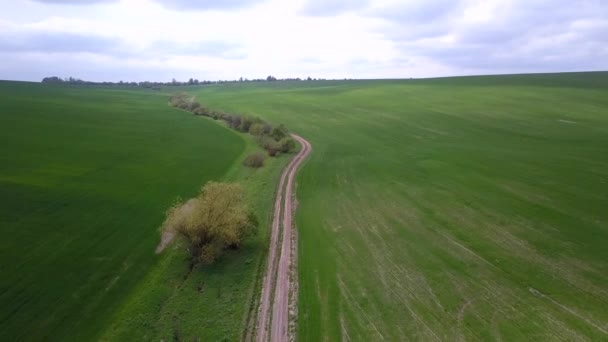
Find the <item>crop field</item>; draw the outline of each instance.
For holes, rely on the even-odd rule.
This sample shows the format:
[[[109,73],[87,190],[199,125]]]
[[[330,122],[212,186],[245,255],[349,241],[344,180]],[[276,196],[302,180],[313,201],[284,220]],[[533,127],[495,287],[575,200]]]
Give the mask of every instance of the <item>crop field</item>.
[[[312,143],[314,150],[299,175],[297,224],[299,233],[299,338],[304,341],[373,340],[534,340],[604,340],[608,338],[608,100],[608,73],[495,76],[417,80],[300,82],[226,85],[199,88],[198,99],[212,108],[258,115],[272,122],[283,123]]]
[[[247,147],[244,138],[217,124],[168,107],[166,95],[151,91],[58,86],[11,82],[0,82],[0,282],[0,340],[32,340],[83,341],[96,339],[105,331],[135,289],[153,270],[157,270],[169,256],[156,256],[154,251],[159,239],[158,228],[164,218],[164,211],[177,196],[193,197],[204,182],[223,178]]]
[[[243,156],[237,160],[222,179],[230,182],[238,182],[244,186],[246,196],[258,217],[260,226],[256,235],[247,241],[241,250],[231,252],[214,265],[202,266],[190,273],[188,269],[187,254],[180,242],[175,243],[161,254],[159,262],[138,284],[133,293],[112,316],[111,322],[100,336],[101,341],[134,341],[138,340],[165,341],[177,340],[188,341],[238,341],[243,335],[259,296],[264,262],[268,252],[269,228],[271,223],[274,197],[281,171],[290,159],[291,155],[283,155],[277,158],[267,158],[264,167],[256,170],[243,167],[242,162]],[[246,154],[260,148],[251,140],[247,139]],[[206,121],[212,120],[207,118],[197,118]]]

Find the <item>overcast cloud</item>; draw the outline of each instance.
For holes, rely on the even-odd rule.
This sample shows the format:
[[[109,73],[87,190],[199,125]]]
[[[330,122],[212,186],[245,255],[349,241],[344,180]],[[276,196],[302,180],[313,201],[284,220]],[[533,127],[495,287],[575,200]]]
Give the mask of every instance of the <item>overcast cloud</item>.
[[[12,0],[0,4],[0,79],[37,81],[46,76],[74,77],[97,81],[131,81],[185,79],[192,77],[204,79],[264,78],[270,74],[280,77],[365,78],[397,78],[528,72],[608,70],[608,1],[604,0],[340,0],[199,0]]]

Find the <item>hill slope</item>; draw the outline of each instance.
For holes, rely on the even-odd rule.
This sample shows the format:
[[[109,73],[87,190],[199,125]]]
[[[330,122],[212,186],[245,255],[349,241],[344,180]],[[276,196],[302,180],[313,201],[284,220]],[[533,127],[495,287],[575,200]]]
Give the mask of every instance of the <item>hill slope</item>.
[[[606,339],[608,328],[608,210],[608,78],[606,73],[579,73],[571,74],[498,76],[417,80],[336,81],[223,85],[201,88],[200,100],[214,108],[260,115],[273,122],[283,122],[314,145],[314,152],[300,174],[298,220],[300,262],[299,337],[303,340],[337,340],[356,337],[366,340],[449,340],[454,338],[519,340],[526,339]]]
[[[166,97],[152,92],[94,88],[78,88],[0,81],[0,232],[3,237],[0,241],[0,339],[55,340],[87,340],[102,331],[116,309],[138,282],[160,259],[153,253],[158,240],[157,228],[162,223],[164,211],[177,196],[192,197],[206,180],[221,178],[246,148],[243,139],[232,132],[207,120],[199,120],[190,114],[168,108]]]

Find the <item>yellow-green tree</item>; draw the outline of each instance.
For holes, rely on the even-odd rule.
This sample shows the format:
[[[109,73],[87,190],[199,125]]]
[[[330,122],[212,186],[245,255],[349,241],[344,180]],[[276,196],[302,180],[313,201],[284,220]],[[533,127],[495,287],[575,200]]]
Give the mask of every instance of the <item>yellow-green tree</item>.
[[[240,185],[227,183],[210,182],[203,186],[199,195],[185,203],[178,202],[167,211],[167,216],[163,226],[163,232],[174,232],[185,239],[192,258],[192,266],[200,262],[206,264],[212,263],[218,259],[226,248],[238,248],[246,237],[256,232],[258,223],[256,217],[250,210],[244,198],[244,191]]]

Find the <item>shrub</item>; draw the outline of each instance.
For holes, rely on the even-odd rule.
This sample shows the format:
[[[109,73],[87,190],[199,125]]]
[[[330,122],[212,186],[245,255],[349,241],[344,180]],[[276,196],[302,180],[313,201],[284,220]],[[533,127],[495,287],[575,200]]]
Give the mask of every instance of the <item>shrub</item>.
[[[229,118],[233,117],[229,114],[224,112],[218,111],[217,112],[218,118],[225,121],[228,121],[228,117]]]
[[[273,157],[277,155],[280,151],[281,147],[277,141],[276,141],[272,138],[268,136],[263,136],[258,139],[258,144],[264,148],[268,153],[269,155]]]
[[[238,248],[246,237],[256,232],[258,222],[246,203],[242,187],[236,184],[209,182],[201,189],[199,196],[183,204],[178,202],[167,211],[166,219],[161,230],[179,234],[186,241],[191,257],[191,268],[199,263],[210,264],[217,260],[226,248]]]
[[[201,107],[200,103],[195,101],[193,101],[188,104],[188,110],[193,112],[197,109]]]
[[[271,135],[276,141],[280,141],[282,139],[287,136],[288,132],[286,128],[283,124],[280,125],[272,129]]]
[[[253,168],[259,168],[263,166],[264,164],[265,158],[266,158],[264,153],[259,152],[255,152],[255,153],[248,155],[245,159],[243,163],[245,166]]]
[[[281,152],[286,153],[290,152],[295,149],[296,145],[295,146],[295,141],[290,137],[284,137],[286,138],[281,139],[278,144]]]
[[[279,154],[279,150],[280,149],[271,147],[266,149],[268,153],[269,156],[274,157],[278,155]]]
[[[196,116],[197,115],[209,116],[209,110],[208,112],[207,108],[201,106],[201,107],[196,108],[193,112]]]
[[[238,115],[233,115],[231,116],[230,117],[230,121],[228,121],[229,126],[234,129],[239,129],[240,125],[241,127],[242,118]]]
[[[241,123],[237,129],[242,132],[249,132],[249,126],[250,128],[253,123],[253,120],[249,117],[245,116],[241,118]]]
[[[273,139],[270,137],[266,136],[262,136],[257,139],[259,145],[265,149],[267,149],[270,147],[278,147],[278,142],[277,142]]]
[[[188,108],[190,104],[194,99],[194,98],[184,93],[173,94],[169,99],[169,102],[171,106],[183,109],[188,109]]]
[[[261,136],[263,135],[264,125],[261,123],[253,123],[249,129],[249,133],[254,136],[257,137]]]

